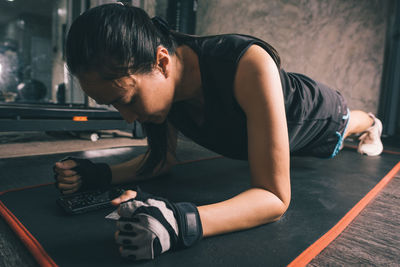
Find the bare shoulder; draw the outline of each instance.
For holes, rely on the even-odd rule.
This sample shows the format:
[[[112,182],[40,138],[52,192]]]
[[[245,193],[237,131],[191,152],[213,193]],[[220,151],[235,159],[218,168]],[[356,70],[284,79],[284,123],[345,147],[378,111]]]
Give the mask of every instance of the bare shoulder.
[[[269,98],[278,96],[271,91],[278,93],[282,90],[281,87],[279,72],[277,65],[270,55],[261,47],[257,45],[252,45],[243,55],[238,64],[237,70],[234,83],[234,94],[239,104],[245,111],[249,109],[254,109],[254,103],[260,102],[267,97]]]
[[[275,62],[266,50],[258,45],[251,45],[240,59],[238,67],[239,69],[241,65],[252,66],[257,66],[265,68],[269,67],[273,67],[277,68]]]

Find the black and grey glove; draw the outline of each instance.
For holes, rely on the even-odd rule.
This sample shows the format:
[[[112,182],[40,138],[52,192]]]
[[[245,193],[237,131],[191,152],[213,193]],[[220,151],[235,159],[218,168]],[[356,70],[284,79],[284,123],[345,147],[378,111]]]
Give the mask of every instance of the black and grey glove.
[[[110,186],[112,177],[112,173],[109,165],[105,163],[94,163],[88,159],[85,159],[73,157],[67,157],[61,160],[62,161],[72,160],[76,162],[77,166],[70,169],[77,173],[81,177],[82,183],[81,188],[80,186],[80,191],[84,191],[94,189],[105,189]],[[56,172],[55,177],[56,179]]]
[[[189,247],[193,245],[201,239],[203,234],[201,222],[198,210],[194,204],[186,202],[176,203],[172,203],[163,198],[153,196],[138,190],[136,197],[121,204],[118,211],[120,218],[117,223],[117,228],[119,231],[116,236],[116,243],[122,246],[121,251],[121,257],[137,260],[148,259],[153,259],[157,256],[169,250],[174,250]]]

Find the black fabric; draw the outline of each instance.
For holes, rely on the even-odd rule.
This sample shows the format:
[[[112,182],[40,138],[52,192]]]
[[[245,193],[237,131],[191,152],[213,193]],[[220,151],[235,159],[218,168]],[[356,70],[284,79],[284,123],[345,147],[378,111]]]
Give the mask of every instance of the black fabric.
[[[400,156],[387,154],[377,157],[365,157],[345,148],[336,158],[328,160],[305,157],[293,157],[291,161],[291,170],[292,200],[288,211],[280,221],[247,230],[204,239],[195,246],[188,249],[164,253],[153,261],[135,263],[136,266],[285,266],[334,225],[400,160]],[[51,185],[2,194],[0,199],[14,214],[41,244],[59,266],[132,266],[132,262],[123,261],[119,255],[114,239],[115,221],[103,219],[112,209],[73,216],[66,215],[54,202],[60,193]],[[247,163],[223,158],[197,162],[176,166],[171,175],[145,182],[140,185],[143,190],[176,202],[189,201],[199,205],[214,203],[232,197],[249,188],[249,167]],[[27,168],[21,169],[16,166],[9,173],[17,173],[23,177]],[[30,161],[39,163],[48,156],[37,156]],[[41,174],[39,169],[28,173],[28,175]]]
[[[201,37],[193,36],[177,36],[179,43],[187,45],[193,49],[198,56],[201,74],[201,78],[204,100],[204,124],[198,125],[189,114],[187,104],[183,101],[173,104],[168,118],[177,129],[197,143],[213,151],[225,156],[236,159],[247,159],[247,131],[245,114],[236,101],[233,90],[234,80],[238,63],[241,57],[251,45],[255,44],[260,46],[272,55],[268,45],[262,40],[247,35],[230,34],[222,35]],[[280,73],[285,102],[290,148],[292,152],[298,151],[311,144],[327,132],[335,135],[337,125],[335,124],[347,110],[338,93],[321,83],[317,82],[306,76],[300,74],[287,72],[281,69]]]
[[[321,157],[329,157],[333,152],[338,139],[336,132],[343,129],[347,121],[343,120],[348,111],[347,103],[338,91],[333,90],[322,83],[315,81],[304,75],[295,73],[291,73],[281,70],[281,79],[285,93],[285,103],[288,129],[290,140],[290,149],[293,155],[305,155]]]
[[[61,161],[71,160],[76,162],[77,166],[71,169],[81,176],[82,184],[80,191],[84,191],[94,189],[104,189],[110,186],[112,177],[112,173],[109,165],[105,163],[95,163],[87,159],[78,158],[74,157],[67,157]]]
[[[177,203],[174,203],[175,212],[179,227],[179,234],[178,238],[179,238],[178,248],[184,248],[191,247],[202,239],[203,235],[202,225],[197,207],[193,203],[185,202],[181,202]]]

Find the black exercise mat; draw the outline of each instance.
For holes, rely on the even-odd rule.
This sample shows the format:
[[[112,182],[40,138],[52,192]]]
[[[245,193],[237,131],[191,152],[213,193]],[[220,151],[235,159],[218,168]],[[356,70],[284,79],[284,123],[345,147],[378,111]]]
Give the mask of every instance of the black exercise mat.
[[[287,213],[280,221],[248,230],[204,239],[193,248],[164,254],[155,260],[134,264],[136,266],[285,266],[333,226],[368,192],[387,174],[400,159],[399,155],[383,155],[379,157],[367,157],[359,155],[354,151],[345,149],[335,159],[327,160],[304,157],[293,157],[291,163],[292,189],[292,203]],[[57,264],[61,266],[132,266],[132,262],[125,261],[120,258],[113,237],[116,223],[103,218],[112,210],[104,210],[82,215],[69,216],[64,214],[55,203],[58,193],[52,185],[5,193],[0,198],[5,205],[22,223],[40,243]],[[177,201],[191,201],[200,205],[224,200],[249,188],[248,163],[221,158],[184,164],[174,167],[173,174],[140,184],[142,190]]]
[[[0,159],[0,192],[11,189],[47,183],[54,181],[52,171],[52,167],[55,162],[67,156],[86,158],[93,160],[95,162],[105,162],[111,164],[121,163],[146,152],[147,146],[134,146],[132,147],[123,147],[73,152],[33,156],[29,156],[10,158],[4,158]],[[217,156],[217,154],[206,149],[188,140],[181,139],[178,139],[177,156],[178,161],[197,160],[197,159],[206,158]]]

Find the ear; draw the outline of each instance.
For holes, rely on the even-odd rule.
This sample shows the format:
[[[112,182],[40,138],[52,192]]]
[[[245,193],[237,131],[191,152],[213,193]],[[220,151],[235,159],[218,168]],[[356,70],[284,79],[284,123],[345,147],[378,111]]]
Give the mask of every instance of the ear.
[[[168,51],[165,47],[161,46],[160,45],[157,49],[157,63],[156,68],[167,78],[169,77],[171,69],[171,58]]]

